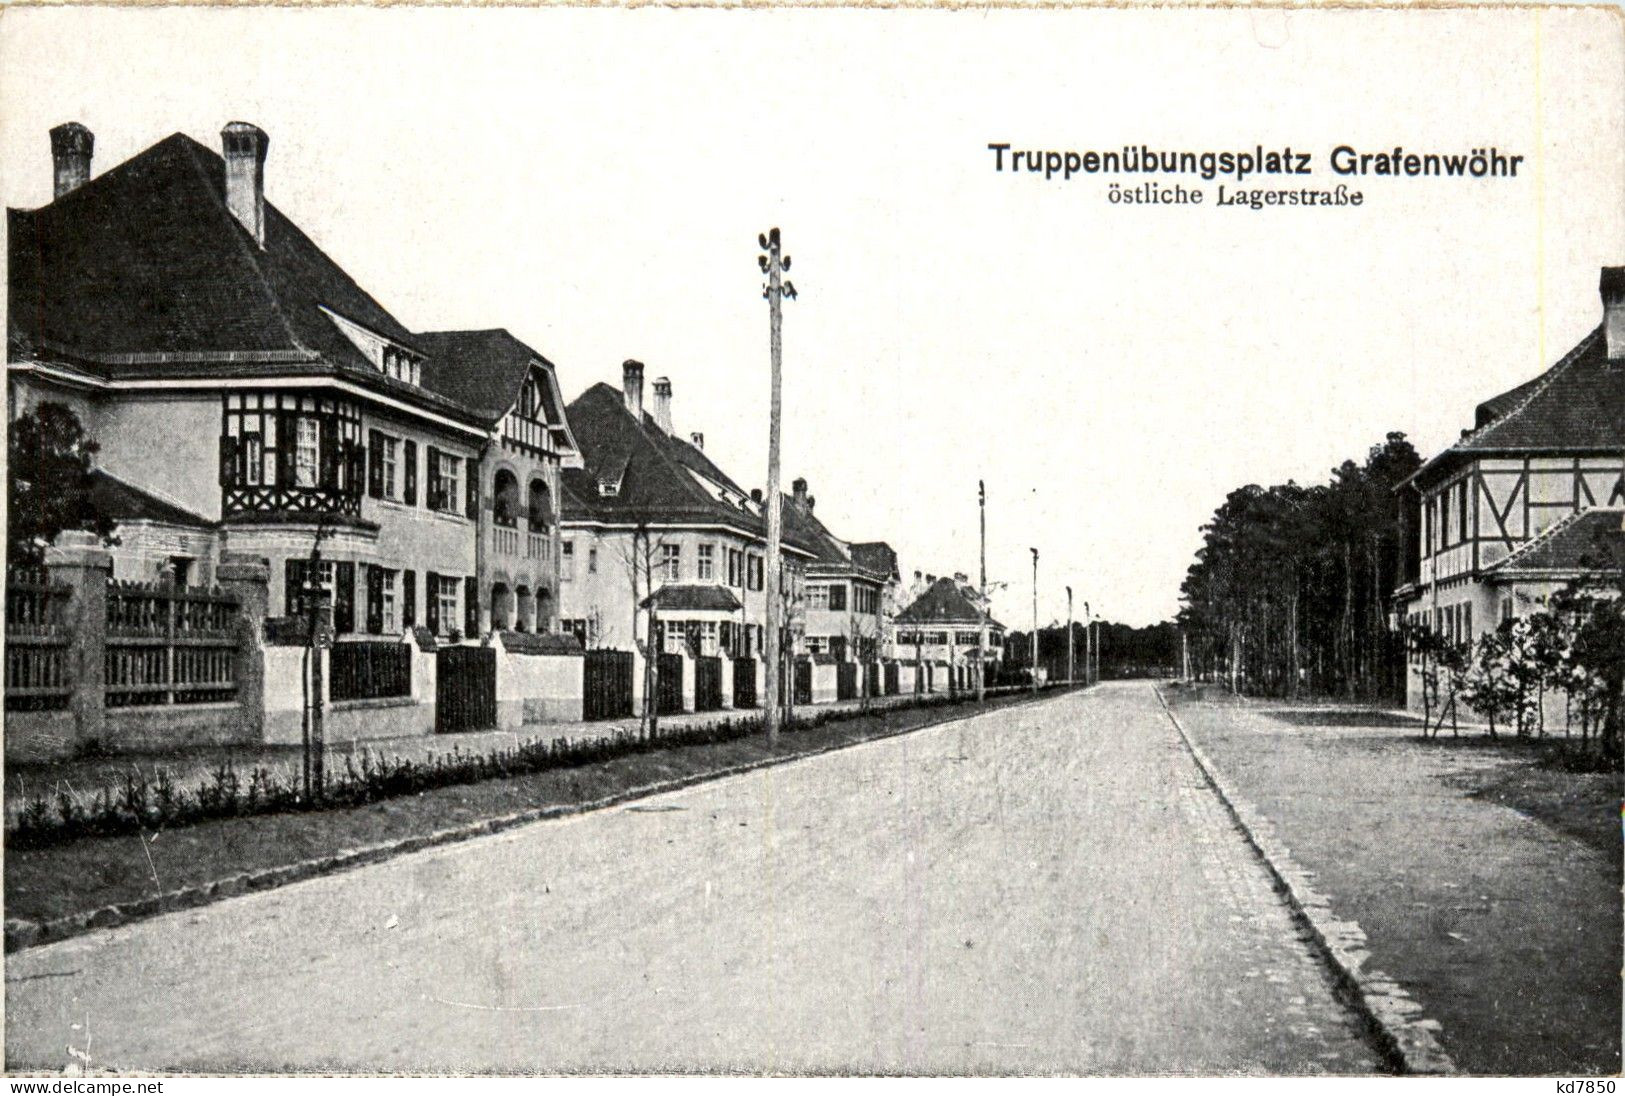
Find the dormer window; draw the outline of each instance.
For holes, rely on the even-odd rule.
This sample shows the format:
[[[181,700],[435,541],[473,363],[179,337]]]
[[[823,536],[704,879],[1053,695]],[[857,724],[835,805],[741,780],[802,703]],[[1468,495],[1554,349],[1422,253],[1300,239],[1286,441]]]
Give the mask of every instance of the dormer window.
[[[601,481],[599,484],[599,492],[601,497],[614,497],[619,495],[619,483],[615,482]]]
[[[416,385],[420,383],[420,366],[417,359],[396,347],[385,345],[382,354],[381,371],[392,378]]]

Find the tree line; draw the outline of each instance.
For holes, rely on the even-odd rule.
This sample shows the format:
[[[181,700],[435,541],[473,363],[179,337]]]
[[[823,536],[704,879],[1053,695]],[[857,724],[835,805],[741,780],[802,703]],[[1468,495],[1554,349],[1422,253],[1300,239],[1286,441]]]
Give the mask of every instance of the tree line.
[[[1072,624],[1072,664],[1075,678],[1084,679],[1085,652],[1092,652],[1101,679],[1162,678],[1177,676],[1180,654],[1178,625],[1168,621],[1144,627],[1101,621],[1094,625],[1092,632],[1081,622],[1075,620]],[[1067,626],[1058,623],[1038,629],[1039,664],[1051,682],[1066,679],[1068,670]],[[1007,635],[1004,663],[1007,670],[1019,673],[1032,665],[1031,632],[1014,631]]]
[[[1404,700],[1405,638],[1387,627],[1388,600],[1399,580],[1401,542],[1393,490],[1420,466],[1421,458],[1402,432],[1392,432],[1359,463],[1348,459],[1332,471],[1327,483],[1305,486],[1292,481],[1267,487],[1252,484],[1233,490],[1201,530],[1204,539],[1181,587],[1183,606],[1177,618],[1187,637],[1193,677],[1227,681],[1234,691],[1291,698],[1308,694],[1387,702]]]

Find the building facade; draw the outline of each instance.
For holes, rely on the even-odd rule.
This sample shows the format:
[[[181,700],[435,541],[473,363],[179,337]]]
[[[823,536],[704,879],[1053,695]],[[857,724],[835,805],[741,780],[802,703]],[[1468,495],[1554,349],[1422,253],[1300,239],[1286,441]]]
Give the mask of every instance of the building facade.
[[[766,523],[760,492],[748,493],[705,455],[700,432],[683,441],[674,430],[671,414],[672,385],[665,377],[654,381],[652,406],[645,407],[643,364],[626,361],[619,390],[605,384],[595,384],[568,406],[566,415],[581,443],[581,466],[564,468],[560,579],[562,624],[587,646],[637,651],[646,637],[646,607],[652,598],[662,650],[758,657],[762,653],[767,606],[765,585]],[[787,530],[784,543],[786,611],[792,620],[799,616],[804,569],[816,556],[810,545]]]
[[[897,581],[895,554],[885,542],[870,542],[861,547],[838,539],[815,515],[815,501],[804,478],[795,479],[782,507],[786,529],[815,552],[807,563],[802,613],[802,651],[815,655],[828,655],[836,661],[871,662],[881,657],[888,622],[887,603]]]
[[[1400,489],[1405,548],[1404,581],[1394,595],[1396,617],[1415,627],[1428,628],[1453,643],[1466,644],[1505,620],[1537,610],[1553,592],[1580,573],[1597,536],[1624,535],[1625,513],[1625,268],[1611,267],[1601,271],[1603,322],[1543,374],[1478,406],[1473,427],[1453,445],[1431,458]],[[1414,660],[1408,676],[1408,702],[1422,705],[1422,668]]]
[[[95,499],[118,525],[114,577],[207,584],[223,552],[245,552],[271,561],[271,613],[297,615],[312,577],[326,587],[337,633],[391,634],[422,626],[444,637],[478,635],[492,621],[546,625],[555,619],[556,551],[500,535],[501,518],[514,516],[511,491],[497,508],[495,484],[530,483],[538,526],[556,536],[559,467],[574,455],[551,363],[504,332],[412,334],[265,198],[268,136],[253,125],[234,121],[223,129],[218,153],[179,133],[92,179],[93,136],[72,122],[52,132],[56,198],[36,211],[9,210],[8,397],[13,419],[49,402],[66,405],[98,444]],[[503,600],[523,586],[531,602]]]

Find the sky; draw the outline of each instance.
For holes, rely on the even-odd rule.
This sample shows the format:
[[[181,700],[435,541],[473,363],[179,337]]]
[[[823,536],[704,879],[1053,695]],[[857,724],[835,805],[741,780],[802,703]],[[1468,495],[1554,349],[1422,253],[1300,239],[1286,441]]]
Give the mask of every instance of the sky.
[[[909,573],[977,573],[977,480],[987,482],[988,570],[998,616],[1016,628],[1032,620],[1032,547],[1039,548],[1038,617],[1064,619],[1066,585],[1099,616],[1142,625],[1171,615],[1204,522],[1230,489],[1251,482],[1323,482],[1332,467],[1401,429],[1427,454],[1452,441],[1479,402],[1536,374],[1599,322],[1598,267],[1625,263],[1625,52],[1618,15],[1603,11],[751,10],[8,10],[0,34],[0,198],[27,208],[50,200],[49,127],[76,119],[96,133],[95,175],[179,130],[215,148],[227,120],[250,120],[270,134],[265,193],[411,330],[504,326],[555,362],[566,397],[618,376],[627,357],[672,380],[676,429],[704,432],[707,452],[746,487],[766,481],[769,322],[756,261],[756,233],[781,226],[800,299],[785,305],[783,480],[806,476],[820,517],[843,539],[890,541]],[[1217,207],[1217,181],[1155,177],[1205,190],[1204,206],[1112,206],[1105,176],[1054,178],[994,171],[993,141],[1024,149],[1301,149],[1314,154],[1315,176],[1244,185],[1354,187],[1364,203],[1338,209]],[[1526,157],[1516,179],[1337,179],[1325,160],[1336,145],[1453,153],[1488,146]]]

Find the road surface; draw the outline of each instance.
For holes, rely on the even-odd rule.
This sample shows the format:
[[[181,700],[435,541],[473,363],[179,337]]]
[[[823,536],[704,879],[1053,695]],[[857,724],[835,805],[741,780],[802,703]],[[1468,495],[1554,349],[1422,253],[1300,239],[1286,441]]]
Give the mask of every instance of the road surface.
[[[1118,684],[1009,709],[572,819],[551,822],[15,954],[6,963],[8,1067],[63,1068],[74,1046],[101,1068],[129,1071],[693,1071],[917,1073],[1355,1073],[1379,1065],[1254,858],[1144,684]]]

